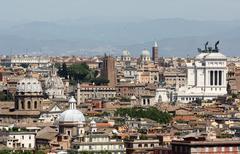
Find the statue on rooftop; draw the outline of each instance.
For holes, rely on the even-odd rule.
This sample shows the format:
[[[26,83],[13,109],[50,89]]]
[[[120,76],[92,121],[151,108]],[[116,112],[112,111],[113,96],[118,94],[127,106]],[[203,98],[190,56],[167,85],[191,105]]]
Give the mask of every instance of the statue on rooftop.
[[[208,46],[207,48],[209,42],[207,41],[205,44],[205,52],[209,51],[208,50]]]
[[[198,48],[198,52],[201,53],[206,53],[219,52],[218,46],[220,42],[221,41],[217,41],[215,44],[215,48],[211,47],[208,47],[209,42],[208,41],[204,44],[205,48],[203,51],[201,48]]]
[[[219,39],[215,44],[215,52],[219,52],[218,45],[220,43]]]
[[[200,48],[198,48],[198,52],[201,53],[202,53],[202,49]]]

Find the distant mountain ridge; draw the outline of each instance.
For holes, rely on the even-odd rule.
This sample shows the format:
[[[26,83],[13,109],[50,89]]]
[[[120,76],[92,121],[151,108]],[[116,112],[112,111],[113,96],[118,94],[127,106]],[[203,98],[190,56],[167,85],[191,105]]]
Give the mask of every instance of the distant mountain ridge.
[[[221,40],[220,48],[226,55],[239,55],[240,47],[240,21],[199,21],[174,18],[172,19],[164,19],[127,21],[128,22],[120,21],[101,20],[99,19],[87,19],[71,21],[51,22],[43,22],[39,21],[16,25],[6,28],[0,28],[0,54],[19,54],[23,53],[34,54],[59,55],[64,55],[68,54],[73,55],[91,55],[109,53],[116,55],[120,55],[122,50],[126,48],[134,55],[139,55],[142,49],[146,48],[150,50],[154,40],[159,43],[159,51],[161,56],[178,56],[195,55],[197,48],[202,47],[205,42],[210,41],[213,45],[217,40]]]

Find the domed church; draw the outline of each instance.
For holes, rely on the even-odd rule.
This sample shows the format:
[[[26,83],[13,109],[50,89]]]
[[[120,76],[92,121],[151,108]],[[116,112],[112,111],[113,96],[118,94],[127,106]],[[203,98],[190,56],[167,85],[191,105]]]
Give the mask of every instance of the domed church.
[[[69,151],[76,153],[81,153],[85,151],[87,151],[95,153],[99,153],[103,151],[111,151],[111,153],[124,153],[125,150],[124,143],[122,140],[112,138],[110,134],[109,134],[104,131],[98,131],[96,122],[94,120],[90,121],[86,121],[86,120],[82,112],[76,109],[76,106],[77,102],[73,96],[69,99],[69,109],[65,111],[59,116],[58,123],[59,133],[57,137],[59,148],[63,150],[67,150],[72,149]]]
[[[32,77],[31,73],[28,69],[28,72],[26,76],[17,83],[15,99],[15,109],[18,110],[41,110],[41,107],[43,99],[43,92],[41,84],[37,79]]]
[[[141,56],[140,57],[142,63],[147,63],[151,62],[151,58],[150,53],[148,50],[144,49],[142,52]]]
[[[127,61],[131,61],[131,56],[130,52],[126,49],[125,50],[124,49],[121,57],[121,60],[126,62]]]
[[[58,76],[57,75],[57,68],[56,70],[53,66],[51,74],[46,80],[45,83],[45,92],[48,96],[51,99],[55,98],[60,99],[66,99],[66,96],[64,94],[64,85],[62,79]]]
[[[66,148],[70,147],[70,142],[73,137],[77,137],[81,140],[83,140],[83,137],[85,133],[85,128],[84,130],[85,124],[85,118],[82,112],[76,109],[76,106],[77,102],[73,96],[69,99],[69,109],[60,114],[58,121],[59,132],[59,136],[58,137],[61,143],[63,149],[68,149]]]

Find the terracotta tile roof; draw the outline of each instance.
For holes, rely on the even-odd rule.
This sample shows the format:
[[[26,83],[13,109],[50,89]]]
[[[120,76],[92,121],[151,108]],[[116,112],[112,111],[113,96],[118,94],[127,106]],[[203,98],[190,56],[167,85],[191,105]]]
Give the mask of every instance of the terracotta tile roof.
[[[56,137],[58,133],[56,129],[48,126],[44,128],[37,133],[36,138],[37,139],[43,139],[51,141],[52,140]]]
[[[99,127],[112,127],[113,125],[109,123],[96,123],[96,126]]]

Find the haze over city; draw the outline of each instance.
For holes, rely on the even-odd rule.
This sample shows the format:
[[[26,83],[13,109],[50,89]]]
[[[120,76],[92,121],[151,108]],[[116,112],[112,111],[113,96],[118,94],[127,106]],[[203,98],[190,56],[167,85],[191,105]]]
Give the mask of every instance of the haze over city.
[[[240,154],[240,149],[240,11],[240,0],[34,0],[0,0],[0,154],[221,154]]]
[[[104,0],[99,1],[95,0],[86,1],[80,0],[73,0],[69,1],[59,0],[51,0],[33,1],[29,0],[15,1],[7,1],[1,0],[0,11],[0,53],[10,54],[20,53],[27,54],[47,54],[54,55],[58,54],[89,55],[100,54],[103,52],[119,55],[123,49],[129,49],[133,55],[139,55],[139,51],[143,48],[150,48],[154,41],[159,42],[160,50],[162,56],[181,56],[194,55],[194,51],[208,41],[213,43],[219,39],[221,42],[221,50],[228,55],[236,55],[239,49],[240,20],[240,2],[237,0],[210,0],[193,1],[191,0],[173,0],[169,1],[163,0],[139,1],[135,0],[130,1],[124,0],[120,1]]]

